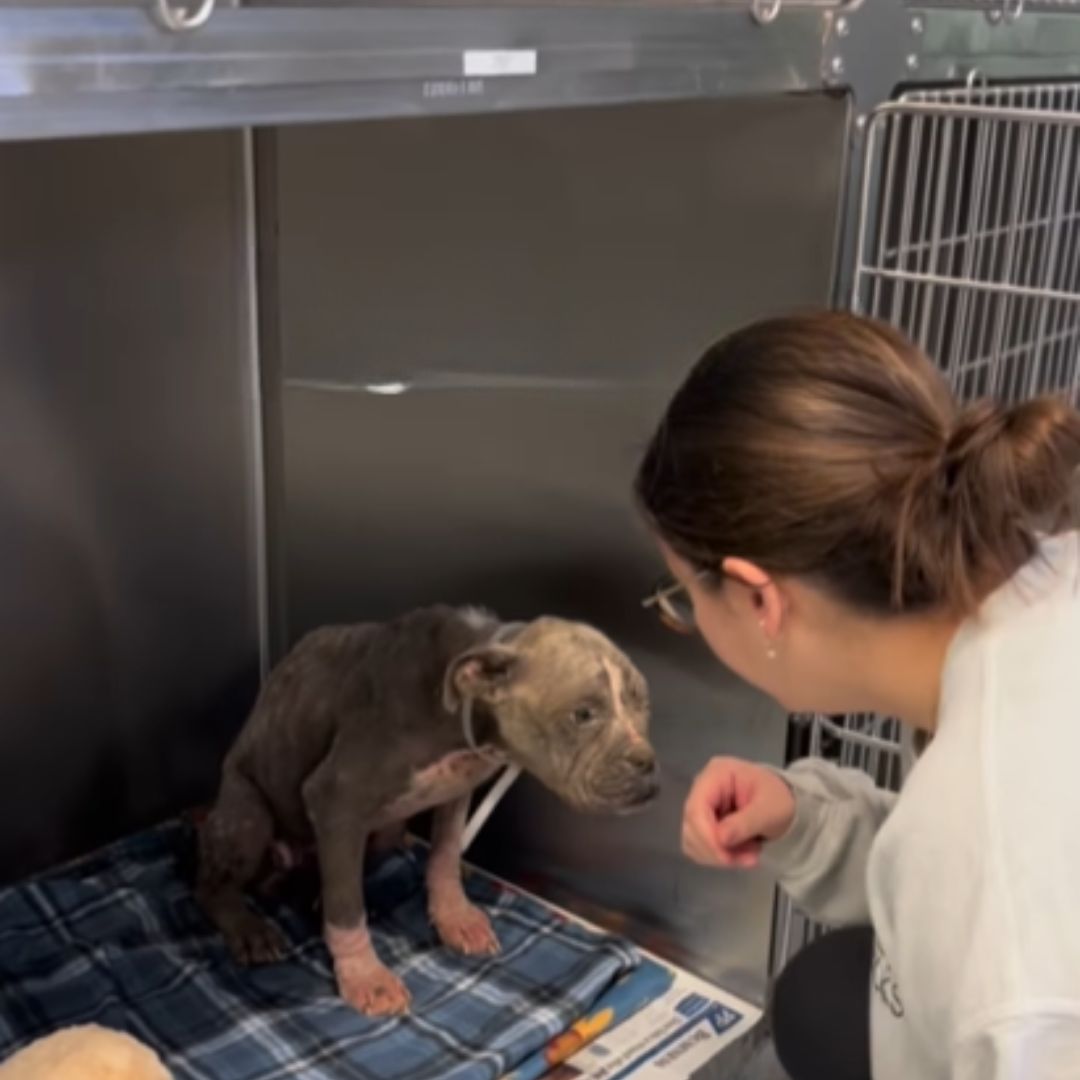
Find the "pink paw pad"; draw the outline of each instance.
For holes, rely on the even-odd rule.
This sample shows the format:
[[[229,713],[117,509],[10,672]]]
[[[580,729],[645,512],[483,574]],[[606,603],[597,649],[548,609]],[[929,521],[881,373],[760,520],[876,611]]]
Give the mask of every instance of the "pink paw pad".
[[[400,979],[378,961],[367,963],[347,960],[335,965],[339,989],[342,998],[354,1008],[365,1015],[375,1017],[397,1016],[407,1012],[411,1002],[410,994]]]
[[[339,991],[343,999],[359,1012],[372,1017],[383,1017],[399,1015],[408,1011],[411,1000],[409,993],[403,982],[380,962],[376,954],[366,929],[363,925],[347,929],[327,925],[325,933],[327,944],[333,957]]]
[[[483,911],[466,902],[446,908],[432,908],[431,917],[440,939],[445,946],[461,954],[471,956],[494,956],[500,952],[500,944],[490,920]]]

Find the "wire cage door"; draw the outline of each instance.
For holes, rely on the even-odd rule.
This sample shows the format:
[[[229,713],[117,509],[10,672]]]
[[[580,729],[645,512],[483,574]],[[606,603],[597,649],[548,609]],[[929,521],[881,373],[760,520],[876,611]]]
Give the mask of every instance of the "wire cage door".
[[[853,283],[852,309],[896,325],[937,360],[961,400],[989,397],[1010,403],[1052,392],[1080,404],[1080,82],[913,92],[880,107],[869,119]],[[913,751],[895,720],[868,715],[840,717],[805,716],[792,718],[798,753],[825,757],[869,772],[880,785],[896,791]],[[778,906],[771,968],[777,972],[797,950],[825,930],[801,914],[782,893]]]

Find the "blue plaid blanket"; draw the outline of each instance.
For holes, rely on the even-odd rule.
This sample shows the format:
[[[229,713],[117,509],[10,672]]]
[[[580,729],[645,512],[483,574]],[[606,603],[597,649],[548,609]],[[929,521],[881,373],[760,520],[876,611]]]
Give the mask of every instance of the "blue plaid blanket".
[[[287,962],[246,971],[235,966],[195,905],[183,867],[192,842],[188,825],[172,823],[125,840],[42,877],[0,891],[0,1060],[33,1039],[62,1026],[91,1022],[126,1031],[156,1049],[179,1080],[496,1080],[574,1023],[618,977],[635,966],[638,959],[628,943],[571,925],[535,901],[475,874],[466,882],[469,895],[489,911],[504,949],[497,959],[459,958],[439,946],[427,921],[421,851],[404,852],[383,863],[367,883],[374,939],[381,956],[402,976],[413,996],[412,1015],[396,1020],[367,1020],[343,1004],[336,995],[329,958],[311,917],[280,903],[264,905],[292,942]]]

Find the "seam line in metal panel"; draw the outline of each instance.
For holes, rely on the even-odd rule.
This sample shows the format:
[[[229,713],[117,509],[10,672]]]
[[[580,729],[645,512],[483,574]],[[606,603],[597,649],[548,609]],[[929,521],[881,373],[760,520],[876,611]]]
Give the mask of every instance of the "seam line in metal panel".
[[[251,506],[252,553],[254,557],[254,575],[260,682],[268,675],[270,652],[269,613],[268,520],[266,494],[266,465],[260,346],[258,274],[258,227],[256,218],[254,133],[250,127],[241,131],[243,248],[245,293],[245,325],[244,334],[245,370],[251,439],[250,459],[252,502]]]

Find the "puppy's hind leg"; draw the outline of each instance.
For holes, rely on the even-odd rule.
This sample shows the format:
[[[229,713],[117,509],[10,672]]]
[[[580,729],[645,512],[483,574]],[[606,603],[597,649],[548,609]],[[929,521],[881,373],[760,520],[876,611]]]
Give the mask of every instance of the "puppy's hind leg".
[[[286,942],[278,929],[254,912],[248,905],[242,890],[256,878],[273,838],[273,819],[265,800],[251,782],[235,770],[226,767],[217,802],[199,831],[196,899],[207,916],[221,932],[234,959],[244,965],[275,962],[284,956]]]

